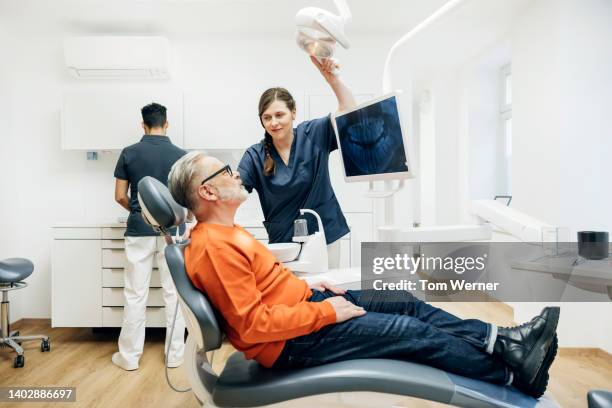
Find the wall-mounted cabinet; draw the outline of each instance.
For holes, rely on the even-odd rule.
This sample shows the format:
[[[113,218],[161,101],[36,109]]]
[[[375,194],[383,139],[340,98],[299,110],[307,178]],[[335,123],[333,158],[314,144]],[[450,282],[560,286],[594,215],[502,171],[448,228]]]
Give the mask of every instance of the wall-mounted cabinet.
[[[240,98],[236,98],[234,92],[211,95],[204,92],[186,91],[185,96],[185,149],[191,149],[212,150],[217,149],[228,150],[232,149],[245,150],[252,145],[259,142],[264,136],[265,132],[258,118],[258,106],[261,90],[254,92],[245,89]],[[304,121],[305,97],[304,91],[288,89],[296,101],[296,125]]]
[[[82,150],[86,151],[109,150],[120,150],[127,146],[139,141],[144,132],[142,128],[141,108],[152,102],[160,103],[167,108],[167,116],[169,124],[168,135],[177,146],[184,146],[183,115],[183,93],[176,88],[157,84],[151,85],[103,85],[97,84],[88,86],[82,85],[64,88],[62,95],[61,122],[61,149],[66,150]]]

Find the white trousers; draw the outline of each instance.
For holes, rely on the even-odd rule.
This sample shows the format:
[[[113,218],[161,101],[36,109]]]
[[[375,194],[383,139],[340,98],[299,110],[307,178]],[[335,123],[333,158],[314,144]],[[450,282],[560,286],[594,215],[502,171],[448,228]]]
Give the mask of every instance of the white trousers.
[[[137,364],[143,352],[145,336],[146,308],[154,256],[156,256],[160,274],[166,319],[166,341],[164,349],[164,354],[170,341],[171,342],[168,358],[169,364],[182,362],[184,350],[184,341],[185,323],[179,307],[173,335],[171,341],[169,337],[177,301],[176,290],[168,269],[164,255],[165,242],[163,237],[125,237],[125,251],[128,261],[128,265],[125,274],[124,294],[125,298],[123,321],[118,343],[120,353],[128,364]]]

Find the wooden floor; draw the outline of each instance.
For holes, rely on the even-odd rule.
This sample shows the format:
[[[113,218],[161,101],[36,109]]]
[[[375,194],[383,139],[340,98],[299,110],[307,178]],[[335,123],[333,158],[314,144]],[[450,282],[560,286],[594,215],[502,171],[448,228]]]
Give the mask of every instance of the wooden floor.
[[[51,352],[41,354],[39,341],[25,343],[25,368],[12,369],[14,354],[6,349],[0,349],[0,386],[64,386],[76,387],[77,403],[48,403],[16,404],[0,403],[0,407],[81,407],[85,408],[102,407],[197,407],[198,403],[191,393],[176,393],[167,386],[163,371],[163,348],[164,334],[162,330],[147,331],[147,339],[139,370],[128,373],[116,367],[110,362],[112,353],[116,351],[118,331],[94,332],[90,329],[67,328],[51,329],[48,320],[25,320],[10,328],[19,329],[22,335],[43,333],[51,336]],[[552,367],[549,391],[562,407],[586,407],[586,394],[589,389],[612,389],[612,356],[596,350],[576,350],[560,349],[559,354]],[[437,304],[460,317],[475,317],[501,325],[511,325],[511,311],[505,305],[488,303],[453,304]],[[233,349],[228,344],[216,353],[214,368],[218,372]],[[186,388],[188,384],[182,369],[170,369],[170,377],[177,387]],[[441,407],[445,405],[405,398],[399,406],[408,407]]]

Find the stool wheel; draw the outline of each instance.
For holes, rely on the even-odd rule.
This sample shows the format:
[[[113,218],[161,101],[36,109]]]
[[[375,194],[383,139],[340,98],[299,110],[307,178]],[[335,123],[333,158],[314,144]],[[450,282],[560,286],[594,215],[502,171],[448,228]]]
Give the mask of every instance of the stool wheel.
[[[14,360],[14,368],[19,368],[24,367],[25,361],[25,359],[23,355],[17,355]]]
[[[41,343],[41,352],[51,351],[50,350],[50,340],[42,340]]]

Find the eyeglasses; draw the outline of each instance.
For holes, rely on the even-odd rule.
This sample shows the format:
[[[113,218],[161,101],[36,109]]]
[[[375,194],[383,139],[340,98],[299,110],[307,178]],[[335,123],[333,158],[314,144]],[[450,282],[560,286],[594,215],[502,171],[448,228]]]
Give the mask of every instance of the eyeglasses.
[[[227,172],[231,178],[233,175],[230,165],[226,165],[220,169],[202,181],[201,185],[202,185],[208,181],[221,174],[225,172]]]

